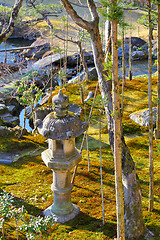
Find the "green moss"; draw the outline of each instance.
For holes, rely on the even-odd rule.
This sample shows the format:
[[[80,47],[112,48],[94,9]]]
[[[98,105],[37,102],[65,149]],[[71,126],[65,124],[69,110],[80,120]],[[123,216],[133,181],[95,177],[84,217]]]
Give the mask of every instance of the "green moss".
[[[110,240],[116,238],[116,205],[114,181],[114,162],[108,139],[107,127],[104,115],[102,118],[102,152],[103,174],[104,203],[105,211],[105,225],[103,226],[102,221],[101,190],[99,144],[99,105],[95,105],[91,125],[88,131],[90,167],[90,172],[88,172],[88,161],[86,144],[82,153],[82,160],[79,164],[72,192],[72,202],[80,207],[81,212],[75,219],[63,224],[56,224],[48,231],[43,234],[43,239],[87,239],[105,239]],[[39,135],[34,136],[29,134],[24,136],[23,141],[18,141],[17,136],[12,135],[0,137],[0,152],[17,151],[19,150],[23,151],[31,149],[30,155],[26,155],[22,157],[16,162],[9,165],[0,165],[0,191],[4,190],[13,194],[15,206],[20,207],[23,203],[29,214],[37,216],[43,213],[41,212],[53,203],[53,193],[50,188],[53,180],[52,171],[46,167],[41,158],[40,153],[37,157],[33,154],[32,150],[39,148],[41,152],[47,145],[44,138]],[[149,214],[148,209],[149,170],[148,149],[148,136],[147,129],[139,126],[129,119],[129,113],[143,108],[147,101],[145,92],[142,100],[138,98],[139,89],[147,91],[147,79],[141,78],[126,83],[125,90],[126,99],[123,117],[124,132],[127,136],[126,140],[135,163],[142,193],[142,209],[146,227],[155,234],[155,239],[158,239],[160,228],[160,203],[159,198],[160,194],[159,159],[159,152],[157,147],[160,143],[159,140],[154,141],[154,166],[155,170],[154,177],[155,182],[154,185],[155,203],[153,212]],[[74,84],[69,87],[67,85],[67,90],[63,89],[64,93],[70,97],[70,103],[76,103],[83,107],[79,95],[79,85]],[[6,223],[6,240],[16,239],[15,223],[13,220]],[[85,84],[85,97],[90,90],[94,92],[97,82],[90,82]],[[90,99],[85,105],[88,118],[93,99]],[[76,145],[78,149],[81,147],[82,136],[76,139]],[[19,231],[20,239],[25,239],[24,234]],[[59,90],[58,86],[53,94],[57,94]],[[81,118],[86,119],[83,111]],[[153,81],[156,85],[156,80]]]

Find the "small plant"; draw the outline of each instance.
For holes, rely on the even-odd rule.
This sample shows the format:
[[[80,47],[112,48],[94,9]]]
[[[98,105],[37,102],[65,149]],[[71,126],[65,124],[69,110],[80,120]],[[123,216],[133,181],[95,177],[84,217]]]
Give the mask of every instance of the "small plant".
[[[27,106],[29,106],[30,107],[33,119],[33,125],[35,122],[35,114],[36,110],[35,107],[38,102],[42,96],[43,94],[42,90],[41,90],[36,86],[34,82],[30,84],[29,83],[28,81],[23,81],[25,82],[21,82],[17,90],[18,95],[17,99],[20,104],[26,107]],[[25,128],[25,124],[24,122],[24,127],[22,128]],[[20,138],[22,136],[22,132],[21,134]]]
[[[4,193],[0,193],[0,216],[1,214],[0,222],[0,226],[2,229],[2,239],[4,238],[5,232],[5,221],[11,218],[12,215],[10,210],[12,205],[13,199],[13,197],[6,192],[2,192]]]
[[[13,208],[12,211],[12,218],[14,218],[16,223],[16,228],[17,236],[17,240],[19,239],[18,234],[18,228],[19,230],[18,226],[19,220],[24,216],[25,212],[24,206],[20,207],[22,208]]]
[[[26,237],[28,240],[35,239],[36,235],[39,234],[40,240],[42,239],[42,232],[48,230],[53,225],[54,221],[52,217],[36,217],[38,218],[34,217],[30,217],[29,221],[24,223],[21,227],[20,225],[20,230],[21,230],[26,233]]]

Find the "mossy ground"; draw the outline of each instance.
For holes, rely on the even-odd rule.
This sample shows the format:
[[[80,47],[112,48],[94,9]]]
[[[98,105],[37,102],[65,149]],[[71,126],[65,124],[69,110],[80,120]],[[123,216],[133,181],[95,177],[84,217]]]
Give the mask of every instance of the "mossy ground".
[[[100,104],[96,101],[90,127],[88,132],[90,164],[90,172],[88,172],[88,163],[86,145],[84,145],[84,149],[82,153],[82,160],[79,165],[72,192],[72,202],[80,207],[81,212],[75,219],[63,224],[56,223],[51,229],[43,234],[43,239],[114,239],[116,236],[116,204],[114,182],[114,162],[111,150],[109,145],[107,129],[105,117],[102,115],[102,150],[103,172],[104,205],[105,211],[105,224],[103,227],[102,220],[101,187],[100,172],[99,137],[99,110]],[[130,113],[147,107],[147,78],[136,78],[131,81],[126,80],[124,102],[124,113],[123,118],[124,132],[126,136],[126,140],[135,163],[142,193],[142,203],[144,220],[147,228],[153,232],[156,240],[160,239],[160,172],[159,157],[160,153],[157,146],[160,145],[160,140],[154,140],[154,208],[153,212],[148,212],[149,197],[148,199],[149,185],[148,133],[148,129],[140,126],[128,118]],[[17,162],[7,165],[0,165],[0,191],[6,191],[13,194],[15,198],[14,204],[17,207],[24,205],[29,214],[36,216],[41,215],[42,211],[53,203],[53,195],[50,187],[52,183],[52,173],[50,169],[45,166],[40,156],[34,156],[31,151],[30,155],[23,157]],[[0,138],[0,152],[14,152],[19,150],[39,148],[43,150],[47,145],[44,138],[39,135],[33,136],[29,134],[24,136],[23,141],[18,141],[17,136],[4,136]],[[82,106],[79,91],[79,85],[74,84],[62,90],[65,94],[69,95],[71,103],[76,103]],[[5,223],[6,230],[5,233],[7,240],[16,239],[15,222],[11,221]],[[85,97],[89,91],[94,91],[97,82],[88,82],[83,85],[85,92]],[[87,117],[91,107],[93,99],[90,99],[85,105]],[[153,91],[156,95],[156,77],[153,78]],[[77,147],[80,148],[82,136],[76,140]],[[25,234],[19,231],[19,239],[25,239]],[[58,87],[57,87],[53,94],[58,94]],[[82,119],[84,119],[84,110],[82,114]]]

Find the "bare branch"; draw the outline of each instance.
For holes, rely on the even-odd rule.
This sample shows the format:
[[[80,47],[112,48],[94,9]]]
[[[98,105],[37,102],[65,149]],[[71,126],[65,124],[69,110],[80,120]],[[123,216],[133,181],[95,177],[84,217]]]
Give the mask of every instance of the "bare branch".
[[[82,28],[88,30],[91,28],[91,23],[81,18],[73,8],[71,4],[68,0],[61,0],[62,3],[67,12],[71,17],[76,24]]]
[[[91,13],[92,19],[94,21],[99,21],[99,17],[97,12],[95,2],[92,0],[87,0],[88,5],[90,13]]]

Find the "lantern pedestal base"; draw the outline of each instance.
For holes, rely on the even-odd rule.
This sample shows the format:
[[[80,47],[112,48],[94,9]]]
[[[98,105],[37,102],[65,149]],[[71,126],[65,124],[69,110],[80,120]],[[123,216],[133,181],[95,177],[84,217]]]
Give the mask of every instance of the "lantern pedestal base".
[[[73,211],[70,213],[66,215],[58,215],[53,212],[52,211],[52,205],[47,208],[47,209],[43,211],[44,216],[52,216],[55,222],[60,223],[64,223],[74,218],[79,214],[80,210],[80,209],[77,205],[73,204]]]

